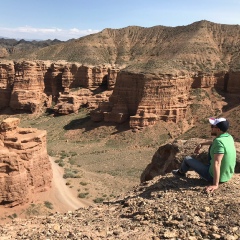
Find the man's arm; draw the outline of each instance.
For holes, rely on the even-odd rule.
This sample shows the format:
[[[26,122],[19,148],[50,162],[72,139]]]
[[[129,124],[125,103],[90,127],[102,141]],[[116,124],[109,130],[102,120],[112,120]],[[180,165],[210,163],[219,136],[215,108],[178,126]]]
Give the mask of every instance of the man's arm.
[[[208,140],[210,141],[201,142],[203,143],[198,144],[194,151],[194,153],[200,154],[199,153],[199,151],[203,145],[211,145],[212,144],[212,140]]]
[[[214,174],[213,181],[213,185],[207,187],[206,190],[208,192],[212,192],[217,189],[218,189],[220,177],[220,172],[221,162],[223,158],[224,154],[214,154],[214,158],[213,173]]]

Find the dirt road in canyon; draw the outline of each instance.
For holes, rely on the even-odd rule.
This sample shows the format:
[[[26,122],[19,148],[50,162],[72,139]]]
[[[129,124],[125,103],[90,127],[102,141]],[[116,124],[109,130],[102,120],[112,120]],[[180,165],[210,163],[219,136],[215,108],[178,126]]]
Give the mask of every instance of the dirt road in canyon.
[[[52,189],[49,192],[49,200],[57,211],[63,212],[71,210],[75,210],[81,207],[86,207],[90,205],[91,204],[87,201],[81,200],[75,196],[71,190],[66,184],[66,180],[63,177],[63,168],[59,167],[57,163],[55,163],[53,158],[50,158],[51,163],[52,167],[53,175]]]

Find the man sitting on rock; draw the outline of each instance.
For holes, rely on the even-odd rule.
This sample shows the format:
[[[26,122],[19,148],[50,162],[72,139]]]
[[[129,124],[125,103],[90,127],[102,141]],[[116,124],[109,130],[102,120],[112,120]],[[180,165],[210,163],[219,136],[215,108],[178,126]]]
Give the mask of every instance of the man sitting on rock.
[[[191,169],[195,171],[204,179],[208,181],[212,184],[206,188],[206,192],[212,192],[218,188],[220,183],[226,182],[230,180],[234,173],[236,162],[236,151],[234,142],[233,138],[227,131],[229,127],[229,122],[224,118],[210,118],[209,121],[211,125],[211,135],[216,137],[213,141],[209,141],[201,143],[197,146],[194,152],[199,153],[200,148],[204,145],[211,145],[209,149],[209,163],[210,164],[206,165],[191,157],[187,156],[183,161],[179,169],[171,171],[175,176],[186,177],[186,172]]]

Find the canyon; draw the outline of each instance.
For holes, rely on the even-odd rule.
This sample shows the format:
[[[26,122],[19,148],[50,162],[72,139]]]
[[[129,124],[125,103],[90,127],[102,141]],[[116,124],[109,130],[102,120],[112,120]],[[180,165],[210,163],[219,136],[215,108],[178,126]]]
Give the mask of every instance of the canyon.
[[[47,148],[47,131],[31,127],[23,128],[19,126],[22,119],[13,116],[28,113],[27,123],[49,123],[43,126],[49,129],[48,143],[52,152],[58,157],[76,151],[74,156],[66,157],[65,162],[72,160],[74,167],[80,169],[83,176],[88,170],[98,174],[98,177],[88,173],[88,183],[81,181],[82,184],[89,184],[89,193],[96,185],[100,192],[99,181],[116,189],[119,183],[131,186],[131,174],[135,173],[141,182],[139,186],[124,195],[101,204],[63,214],[50,212],[48,216],[40,216],[26,221],[16,218],[8,225],[0,226],[0,232],[6,239],[13,224],[17,226],[10,236],[26,238],[40,238],[48,235],[57,239],[66,238],[97,239],[125,239],[135,236],[146,239],[172,238],[195,239],[202,237],[233,239],[239,238],[239,194],[239,151],[240,131],[239,127],[240,79],[240,26],[232,25],[218,24],[203,20],[186,26],[170,27],[158,26],[146,28],[136,26],[119,29],[105,29],[99,33],[65,42],[55,42],[36,46],[22,41],[21,46],[16,44],[10,48],[8,44],[0,44],[0,114],[9,118],[4,119],[0,126],[0,204],[10,208],[31,202],[31,195],[50,190],[52,183],[52,173]],[[219,192],[211,196],[203,193],[206,183],[190,172],[188,180],[178,181],[168,173],[177,167],[185,154],[192,155],[192,149],[198,142],[209,137],[207,118],[211,116],[223,116],[230,120],[230,130],[236,141],[237,157],[236,173],[232,181],[223,185]],[[201,161],[206,157],[207,148],[198,156]],[[63,118],[75,115],[77,117],[65,122]],[[120,181],[117,175],[124,170],[128,176],[122,175]],[[27,230],[23,229],[22,224],[28,225]],[[231,211],[231,216],[226,215],[227,210]],[[40,226],[36,231],[31,230],[36,226]],[[56,121],[63,122],[61,128]],[[55,132],[49,130],[58,127]],[[188,233],[184,228],[190,228]],[[224,220],[226,227],[222,226]]]
[[[151,28],[131,27],[119,29],[106,29],[99,33],[62,43],[62,42],[36,49],[29,53],[22,48],[21,56],[17,54],[19,50],[10,52],[7,57],[3,57],[0,63],[0,74],[1,108],[9,107],[15,111],[39,112],[51,108],[57,113],[62,114],[76,113],[82,107],[86,107],[90,110],[91,120],[120,123],[128,121],[131,128],[138,129],[154,124],[160,120],[178,123],[182,122],[184,131],[195,124],[196,120],[193,109],[197,103],[194,99],[193,92],[207,91],[212,102],[206,106],[206,101],[201,100],[201,104],[208,109],[212,115],[221,114],[223,107],[230,103],[219,100],[221,96],[225,98],[225,92],[237,96],[239,92],[239,83],[240,65],[239,54],[240,44],[238,40],[240,36],[240,27],[236,26],[217,24],[207,21],[201,21],[185,26],[173,27],[156,26]],[[220,95],[218,100],[212,92],[214,88]]]
[[[31,113],[43,112],[51,108],[55,113],[62,114],[77,113],[81,107],[88,107],[92,121],[101,121],[119,123],[129,121],[130,128],[135,129],[140,129],[149,125],[153,125],[160,120],[173,122],[177,123],[181,122],[191,126],[195,123],[192,107],[196,104],[192,93],[202,89],[209,92],[213,89],[234,94],[238,94],[239,90],[239,83],[238,85],[240,71],[222,71],[214,73],[192,73],[166,74],[134,73],[112,67],[102,66],[93,67],[70,63],[54,63],[25,61],[21,62],[10,62],[0,63],[1,109],[9,107],[16,112],[23,111]],[[212,101],[206,106],[210,112],[219,111],[218,114],[220,114],[225,101],[219,100],[219,96],[215,96],[211,94]],[[213,101],[218,103],[213,106]]]

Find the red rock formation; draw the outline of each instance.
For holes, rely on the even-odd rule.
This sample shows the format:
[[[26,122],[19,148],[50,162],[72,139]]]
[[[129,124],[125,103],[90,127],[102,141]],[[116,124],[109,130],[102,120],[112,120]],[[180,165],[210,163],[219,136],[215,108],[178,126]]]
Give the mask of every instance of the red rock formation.
[[[107,85],[108,70],[106,66],[97,66],[92,69],[92,86],[88,86],[91,87],[95,87],[100,86],[105,83]]]
[[[56,102],[59,96],[59,93],[62,92],[63,92],[62,79],[62,74],[64,70],[64,64],[62,63],[52,63],[51,66],[51,80],[50,78],[51,84],[51,93],[53,101]]]
[[[64,70],[62,76],[62,86],[64,89],[64,93],[68,93],[71,85],[73,81],[73,75],[70,70],[70,66],[68,65],[67,64],[64,68]]]
[[[224,77],[223,73],[219,75],[198,73],[193,75],[188,73],[172,74],[153,74],[133,73],[121,71],[118,75],[115,87],[112,95],[109,99],[109,103],[104,103],[104,109],[99,109],[92,114],[93,118],[91,119],[104,119],[104,121],[120,123],[125,121],[130,118],[130,128],[140,128],[155,124],[157,120],[169,121],[178,123],[184,120],[188,121],[191,114],[188,114],[192,103],[191,98],[191,90],[194,88],[206,88],[210,89],[214,87],[219,80]]]
[[[22,110],[33,113],[42,110],[43,106],[47,104],[48,100],[47,96],[43,93],[44,87],[44,81],[43,74],[41,66],[41,63],[25,61],[15,65],[15,73],[14,84],[10,102],[10,107],[15,110]]]
[[[92,67],[88,66],[85,66],[83,65],[79,67],[77,72],[76,74],[76,78],[79,78],[79,86],[81,86],[87,88],[90,86],[92,86]]]
[[[100,66],[96,67],[79,66],[75,64],[69,64],[64,67],[64,70],[62,76],[62,87],[64,88],[64,92],[60,94],[58,98],[57,103],[54,107],[54,111],[60,114],[76,113],[81,106],[85,105],[91,110],[98,108],[99,104],[104,101],[108,101],[109,96],[111,95],[112,91],[105,91],[101,93],[102,90],[100,89],[103,84],[107,85],[108,83],[107,79],[108,79],[109,70],[105,66],[101,67]],[[78,89],[75,91],[70,91],[74,86],[74,88],[85,87],[82,89]],[[115,83],[111,82],[112,86]],[[88,90],[91,89],[92,91]]]
[[[95,67],[91,66],[86,66],[74,63],[60,62],[55,63],[38,61],[36,62],[26,61],[13,63],[9,61],[8,62],[0,63],[0,108],[8,107],[9,106],[14,110],[19,110],[33,113],[39,111],[45,107],[50,107],[52,100],[58,105],[54,109],[56,112],[59,108],[59,113],[66,114],[77,111],[80,106],[87,103],[89,108],[93,109],[97,108],[100,102],[108,100],[109,95],[109,91],[111,92],[114,86],[117,74],[119,69],[112,70],[104,65]],[[89,94],[81,93],[77,97],[75,93],[70,95],[63,95],[71,93],[71,89],[81,88],[90,89],[93,93]],[[110,90],[105,93],[100,93],[106,89]],[[87,95],[90,99],[86,102]],[[59,105],[65,105],[64,107]]]
[[[107,82],[108,90],[113,90],[115,86],[118,73],[120,72],[120,69],[118,68],[114,68],[110,69],[109,67],[108,71],[108,75]]]
[[[46,131],[29,128],[27,129],[19,128],[20,119],[16,118],[7,118],[0,125],[0,204],[5,204],[11,207],[29,201],[31,198],[31,194],[41,191],[44,191],[51,186],[52,175],[51,166],[47,152],[46,145]]]
[[[9,106],[9,104],[11,96],[11,92],[13,87],[14,77],[14,63],[12,62],[6,62],[4,63],[0,63],[0,109]]]

